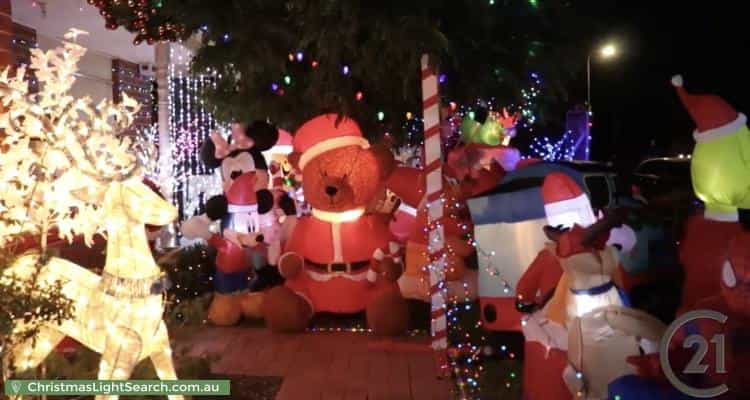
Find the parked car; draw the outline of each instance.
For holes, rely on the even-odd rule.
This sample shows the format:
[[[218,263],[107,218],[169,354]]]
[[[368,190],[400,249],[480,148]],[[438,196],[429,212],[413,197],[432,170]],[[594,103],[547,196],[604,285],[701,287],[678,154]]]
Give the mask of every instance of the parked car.
[[[692,195],[693,191],[692,187],[690,167],[691,160],[689,156],[684,157],[674,157],[652,158],[642,161],[636,168],[632,175],[632,185],[631,189],[634,195],[638,195],[647,201],[653,201],[675,193]]]
[[[615,206],[618,201],[617,175],[609,165],[589,162],[568,162],[560,163],[538,162],[520,168],[507,174],[495,189],[467,201],[475,225],[474,236],[477,243],[479,270],[478,292],[482,319],[485,329],[493,331],[520,331],[521,314],[516,309],[515,285],[547,241],[542,228],[548,224],[541,192],[541,187],[545,177],[552,172],[564,172],[585,189],[594,210]]]

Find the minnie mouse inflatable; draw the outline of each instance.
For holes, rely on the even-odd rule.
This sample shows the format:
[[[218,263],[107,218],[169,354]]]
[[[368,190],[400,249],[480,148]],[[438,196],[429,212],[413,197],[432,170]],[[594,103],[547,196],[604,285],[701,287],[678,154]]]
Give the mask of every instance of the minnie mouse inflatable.
[[[263,189],[268,187],[268,167],[262,152],[267,150],[274,146],[278,139],[278,129],[274,126],[263,121],[256,121],[248,125],[240,123],[232,124],[230,140],[226,140],[217,132],[212,133],[209,140],[205,142],[201,149],[201,158],[207,168],[215,168],[220,167],[225,194],[235,179],[246,173],[257,171],[255,184],[256,188]]]
[[[267,165],[261,152],[273,147],[278,138],[278,131],[274,126],[262,121],[256,121],[249,125],[233,124],[229,142],[215,131],[201,149],[201,158],[208,168],[220,167],[224,194],[213,197],[206,202],[206,214],[192,218],[183,225],[182,232],[188,237],[201,237],[217,250],[216,263],[216,273],[214,279],[215,293],[208,315],[209,320],[216,325],[232,325],[238,322],[242,314],[253,316],[253,312],[246,309],[247,303],[252,303],[248,297],[248,278],[252,263],[251,249],[264,241],[261,231],[262,214],[268,213],[274,205],[274,197],[267,188],[269,178]],[[221,231],[213,234],[208,228],[211,221],[221,220]]]

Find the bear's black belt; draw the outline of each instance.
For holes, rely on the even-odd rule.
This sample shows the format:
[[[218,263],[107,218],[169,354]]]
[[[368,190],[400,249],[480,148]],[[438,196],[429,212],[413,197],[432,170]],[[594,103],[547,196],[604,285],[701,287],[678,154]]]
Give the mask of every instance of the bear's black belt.
[[[305,264],[321,272],[328,273],[347,273],[351,274],[367,268],[371,263],[368,261],[364,261],[349,263],[336,263],[322,264],[313,262],[309,260],[305,260]]]

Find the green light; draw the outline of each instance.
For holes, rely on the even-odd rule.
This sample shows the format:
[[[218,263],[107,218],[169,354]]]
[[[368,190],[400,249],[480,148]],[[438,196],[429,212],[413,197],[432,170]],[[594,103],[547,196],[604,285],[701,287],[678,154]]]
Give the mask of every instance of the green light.
[[[472,120],[475,119],[475,115],[474,111],[470,111],[468,114],[469,116]]]
[[[614,400],[622,400],[621,396],[619,395],[615,395],[614,398]]]
[[[532,7],[537,8],[538,6],[538,1],[536,0],[529,0],[529,3]]]
[[[287,75],[284,78],[284,80],[285,84],[290,85],[292,81],[291,76]]]
[[[380,110],[377,114],[378,121],[383,121],[385,117],[385,113],[381,111]]]
[[[495,1],[493,0],[489,0],[489,5],[494,5],[495,3]]]
[[[517,375],[513,372],[511,372],[510,376],[511,378],[515,378],[516,376]]]

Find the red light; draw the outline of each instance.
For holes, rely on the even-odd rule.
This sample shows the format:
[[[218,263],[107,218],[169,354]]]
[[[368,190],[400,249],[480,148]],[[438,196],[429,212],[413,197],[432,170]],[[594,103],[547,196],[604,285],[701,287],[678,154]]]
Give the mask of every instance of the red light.
[[[635,195],[640,194],[641,192],[640,188],[636,185],[635,184],[631,185],[631,193]]]
[[[312,68],[316,68],[318,65],[318,61],[314,60],[311,63]]]
[[[361,101],[363,98],[363,93],[361,91],[357,91],[355,95],[355,99],[358,101]]]
[[[282,88],[280,89],[279,89],[277,93],[278,93],[279,96],[283,96],[285,93],[284,89]]]

